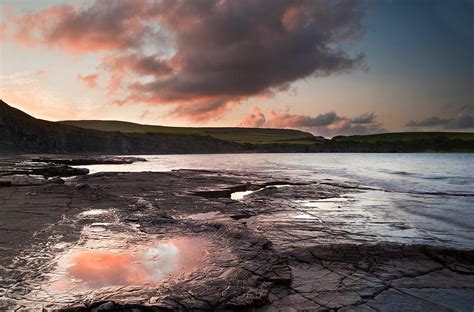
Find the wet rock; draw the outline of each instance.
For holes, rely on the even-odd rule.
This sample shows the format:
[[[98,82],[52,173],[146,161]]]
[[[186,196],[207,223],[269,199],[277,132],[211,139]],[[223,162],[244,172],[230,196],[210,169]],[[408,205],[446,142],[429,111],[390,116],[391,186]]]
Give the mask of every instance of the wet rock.
[[[0,177],[0,187],[8,187],[12,185],[11,182],[11,178],[7,176],[3,176],[5,177]]]
[[[237,214],[230,215],[231,218],[235,220],[247,219],[248,218],[252,216],[253,215],[249,212],[243,211],[241,213]]]
[[[86,183],[78,183],[80,184],[76,184],[75,187],[80,190],[85,190],[90,189],[90,186]]]
[[[74,168],[66,165],[50,163],[45,163],[26,161],[21,162],[13,162],[5,164],[6,163],[0,164],[0,176],[15,175],[15,174],[32,175],[41,175],[45,177],[45,178],[58,176],[59,177],[65,177],[72,176],[85,175],[89,173],[89,170],[85,168]]]
[[[11,185],[12,186],[24,186],[41,185],[46,183],[47,181],[43,176],[39,175],[15,175],[8,177],[4,177],[4,178],[10,179]]]
[[[191,192],[192,195],[201,196],[201,197],[210,198],[230,198],[232,191],[233,190],[227,189],[217,189],[215,190],[200,190]]]
[[[244,202],[223,202],[220,192],[269,183],[273,179],[252,175],[195,171],[175,171],[171,173],[107,173],[76,178],[72,183],[0,188],[0,208],[5,217],[0,219],[0,244],[2,251],[0,258],[1,290],[0,308],[11,311],[19,307],[57,309],[73,311],[148,311],[228,310],[273,311],[325,311],[329,310],[356,311],[471,310],[474,303],[474,251],[437,246],[388,242],[372,236],[363,236],[354,229],[354,218],[348,219],[349,226],[333,216],[343,195],[353,190],[345,186],[309,184],[270,189],[253,195]],[[144,244],[155,244],[170,237],[204,238],[211,246],[204,252],[205,264],[171,279],[166,279],[157,284],[104,286],[89,292],[65,293],[45,299],[41,292],[50,275],[58,277],[54,269],[58,256],[67,254],[75,246],[85,248],[89,242],[107,242],[114,239],[114,244],[136,248]],[[256,227],[247,227],[241,222],[250,218]],[[197,214],[207,214],[207,218],[188,218]],[[318,203],[306,207],[297,201]],[[203,192],[212,196],[196,196],[196,192]],[[329,197],[334,203],[321,201]],[[352,212],[345,210],[341,214],[347,215]]]
[[[417,297],[412,296],[394,289],[390,289],[378,296],[367,304],[370,307],[376,310],[381,310],[389,312],[402,311],[441,311],[446,312],[451,310],[449,308],[438,305],[422,299]]]
[[[133,217],[134,216],[130,217],[126,217],[125,220],[131,222],[138,222],[140,219],[137,217]]]
[[[106,156],[98,156],[100,157],[92,156],[67,156],[69,157],[61,156],[44,156],[42,157],[32,158],[31,161],[34,162],[43,162],[66,165],[69,166],[82,166],[86,165],[107,164],[130,164],[136,162],[146,162],[146,159],[137,157],[128,157]]]
[[[65,182],[64,180],[58,177],[52,177],[54,178],[50,178],[46,181],[48,181],[48,183],[59,184],[64,184]]]
[[[452,311],[467,311],[472,310],[472,307],[474,295],[474,289],[458,289],[454,288],[448,289],[440,289],[437,287],[432,288],[425,288],[421,289],[415,288],[403,290],[406,294],[436,305],[440,308],[443,308]]]
[[[97,307],[91,308],[91,312],[96,312],[109,311],[113,311],[119,307],[112,302],[107,302],[99,305]]]

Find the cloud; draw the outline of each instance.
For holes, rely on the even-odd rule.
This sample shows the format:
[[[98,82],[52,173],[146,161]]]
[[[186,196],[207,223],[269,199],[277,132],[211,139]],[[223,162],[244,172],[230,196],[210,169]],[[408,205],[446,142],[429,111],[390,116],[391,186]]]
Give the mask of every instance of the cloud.
[[[167,116],[174,117],[183,118],[187,118],[192,121],[197,122],[204,122],[212,118],[216,119],[224,113],[229,110],[233,103],[229,101],[222,101],[218,100],[214,102],[207,102],[207,101],[184,105],[176,105],[173,109],[168,112]]]
[[[330,112],[318,115],[313,117],[308,115],[282,114],[273,110],[270,114],[270,118],[267,122],[267,126],[275,128],[287,127],[304,128],[311,128],[331,125],[342,119],[334,112]]]
[[[237,101],[256,95],[273,92],[273,90],[310,75],[326,75],[354,68],[362,62],[363,55],[350,56],[343,50],[335,47],[347,39],[355,39],[362,31],[360,20],[363,14],[359,6],[352,2],[345,2],[335,5],[325,1],[271,1],[164,1],[160,3],[164,9],[159,21],[175,34],[176,52],[170,59],[174,68],[173,73],[147,83],[136,82],[130,86],[131,93],[130,98],[136,101],[141,101],[158,104],[195,102],[198,106],[208,102],[215,103],[230,100]]]
[[[158,79],[163,76],[171,73],[172,69],[166,60],[162,60],[159,55],[153,55],[145,56],[135,53],[125,55],[120,55],[108,56],[103,59],[105,68],[110,72],[110,76],[108,88],[112,92],[120,88],[124,79],[129,75],[132,74],[139,76],[153,76]]]
[[[151,1],[145,0],[128,1],[98,0],[89,6],[64,5],[51,7],[37,12],[24,14],[16,18],[15,38],[24,44],[54,46],[73,53],[105,51],[108,55],[104,59],[104,67],[110,73],[109,92],[119,92],[121,103],[147,103],[151,105],[171,104],[175,106],[171,114],[199,120],[216,117],[227,111],[231,103],[237,103],[253,96],[267,95],[280,90],[285,90],[295,81],[310,76],[324,76],[349,71],[364,64],[364,54],[351,54],[350,45],[360,39],[364,32],[363,19],[367,11],[366,2],[351,0],[333,1],[279,0],[241,1],[207,0],[198,1],[172,0]]]
[[[462,114],[466,114],[470,115],[474,114],[474,104],[472,105],[464,105],[460,107],[458,107],[458,111]]]
[[[146,111],[143,111],[141,115],[140,114],[139,119],[144,120],[142,119],[147,119],[152,113],[148,110],[144,110]]]
[[[238,126],[241,127],[250,127],[252,128],[257,127],[261,127],[265,124],[266,120],[265,115],[260,111],[262,110],[258,107],[253,107],[253,112],[249,114],[240,122]]]
[[[447,118],[445,119],[437,117],[430,117],[420,121],[411,121],[406,124],[406,127],[415,128],[419,128],[430,129],[428,128],[437,129],[455,130],[470,129],[474,129],[474,116],[467,114],[463,114],[452,118]]]
[[[6,37],[7,28],[6,27],[5,23],[0,23],[0,42],[4,41]]]
[[[34,73],[39,77],[41,77],[46,75],[47,73],[48,72],[44,69],[39,69]]]
[[[77,79],[83,83],[86,87],[91,88],[96,88],[97,86],[97,84],[98,74],[92,74],[84,76],[83,76],[79,74],[77,75]]]
[[[377,121],[375,113],[366,113],[354,118],[340,116],[335,112],[328,112],[315,116],[292,114],[284,113],[277,111],[271,111],[268,115],[268,119],[259,107],[254,107],[252,112],[245,117],[239,125],[243,127],[258,127],[281,128],[297,128],[312,132],[314,134],[329,137],[337,135],[344,135],[367,134],[384,132],[385,131]]]
[[[375,122],[376,117],[375,113],[366,113],[364,114],[352,119],[351,122],[354,124],[370,124]]]
[[[150,32],[150,27],[145,22],[149,14],[150,2],[141,0],[131,1],[98,0],[92,6],[86,7],[71,4],[54,6],[36,12],[23,14],[14,19],[15,27],[14,38],[23,44],[31,46],[38,45],[54,46],[67,51],[75,53],[106,51],[113,49],[123,49],[140,46]]]

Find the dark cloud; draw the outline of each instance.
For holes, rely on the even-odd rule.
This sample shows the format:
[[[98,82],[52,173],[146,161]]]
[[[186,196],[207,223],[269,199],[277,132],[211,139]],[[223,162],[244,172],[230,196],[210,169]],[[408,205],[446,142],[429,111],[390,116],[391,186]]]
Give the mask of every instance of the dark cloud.
[[[411,121],[405,125],[406,127],[415,128],[424,128],[445,129],[449,130],[474,129],[474,116],[465,114],[459,116],[451,118],[447,118],[445,119],[437,117],[430,117],[420,121]]]
[[[326,133],[331,136],[340,135],[362,135],[380,133],[386,132],[386,129],[383,128],[382,125],[374,120],[372,123],[366,123],[362,124],[353,122],[350,120],[340,124],[336,127],[328,130]]]
[[[106,66],[111,72],[109,89],[113,91],[125,86],[127,102],[120,98],[121,103],[143,102],[153,104],[170,104],[180,105],[173,112],[179,115],[189,114],[213,107],[216,114],[225,112],[223,108],[232,106],[224,103],[238,102],[252,96],[272,93],[276,90],[287,89],[293,81],[312,75],[323,76],[350,70],[364,63],[364,54],[351,54],[347,48],[364,34],[362,22],[367,10],[365,1],[347,0],[336,1],[332,0],[241,0],[237,1],[215,0],[171,0],[151,1],[143,0],[129,1],[99,0],[88,7],[68,5],[52,7],[43,11],[22,15],[17,21],[16,38],[28,43],[54,45],[74,52],[109,51],[114,57],[105,58]],[[171,38],[171,45],[164,56],[157,55],[157,50],[168,44],[164,37]],[[128,77],[127,71],[139,76],[150,76],[155,79],[145,81],[139,77]]]
[[[359,116],[350,120],[354,124],[371,124],[375,122],[376,117],[375,113],[366,113],[364,114]]]
[[[136,77],[153,76],[157,79],[172,72],[172,69],[170,65],[158,55],[153,55],[145,56],[135,53],[130,53],[132,54],[107,56],[103,59],[105,68],[110,72],[108,90],[113,92],[120,88],[124,79],[130,78],[130,76]],[[127,100],[120,100],[123,102]]]
[[[328,126],[335,123],[342,119],[334,112],[330,112],[314,116],[290,114],[283,114],[274,111],[270,113],[271,118],[267,121],[267,125],[271,127],[284,127],[307,128],[324,126]]]
[[[268,114],[268,118],[261,111],[259,107],[254,107],[253,111],[243,119],[239,126],[248,127],[290,128],[300,128],[318,135],[329,137],[337,135],[371,134],[385,131],[376,120],[376,115],[372,113],[368,113],[352,118],[343,117],[334,112],[325,113],[314,116],[303,115],[283,113],[276,111],[272,111]]]
[[[118,71],[124,72],[126,71],[130,71],[138,75],[145,76],[151,75],[157,78],[171,73],[172,69],[168,62],[162,59],[159,55],[155,55],[143,56],[136,53],[131,53],[133,54],[106,57],[104,60],[108,69],[113,72]]]
[[[461,114],[472,115],[474,114],[474,105],[464,105],[460,107],[459,106],[458,110]]]
[[[363,55],[350,56],[339,47],[341,43],[356,39],[362,32],[361,21],[364,11],[357,2],[267,0],[259,1],[178,1],[160,1],[163,13],[160,17],[160,21],[175,34],[176,53],[172,58],[175,68],[174,74],[146,83],[136,83],[132,85],[132,98],[156,103],[171,102],[184,102],[201,98],[201,101],[221,101],[225,98],[235,100],[267,92],[309,75],[326,75],[354,68],[363,61]]]

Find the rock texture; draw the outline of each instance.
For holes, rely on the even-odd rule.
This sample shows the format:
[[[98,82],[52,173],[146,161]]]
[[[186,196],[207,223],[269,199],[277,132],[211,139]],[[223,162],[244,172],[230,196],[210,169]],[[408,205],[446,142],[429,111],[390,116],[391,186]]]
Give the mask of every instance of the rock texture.
[[[337,199],[348,192],[364,192],[358,187],[313,181],[300,182],[256,174],[181,170],[167,173],[102,173],[77,177],[64,183],[0,188],[0,204],[2,216],[0,220],[0,246],[2,250],[0,261],[0,305],[5,310],[59,309],[69,311],[189,311],[210,310],[233,311],[415,311],[425,310],[444,311],[471,311],[474,304],[474,251],[470,249],[455,249],[445,246],[390,243],[346,228],[352,225],[331,223],[327,215],[294,203],[299,200]],[[177,278],[167,279],[155,285],[108,286],[91,291],[71,291],[59,294],[45,292],[61,255],[94,239],[125,235],[131,239],[130,243],[153,241],[175,237],[199,237],[210,241],[206,265]],[[232,191],[256,190],[242,200],[231,200]]]

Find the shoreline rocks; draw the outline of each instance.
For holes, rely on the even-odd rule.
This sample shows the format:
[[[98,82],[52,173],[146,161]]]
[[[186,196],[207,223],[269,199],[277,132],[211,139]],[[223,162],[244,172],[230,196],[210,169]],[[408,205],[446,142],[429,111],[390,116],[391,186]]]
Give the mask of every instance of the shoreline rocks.
[[[137,157],[101,156],[61,156],[48,155],[30,159],[33,162],[37,162],[41,163],[44,162],[57,164],[71,166],[97,165],[98,164],[130,164],[136,162],[146,162],[147,160],[143,158]]]
[[[344,230],[341,223],[320,222],[298,218],[303,213],[315,213],[315,207],[304,211],[292,201],[337,198],[350,192],[364,192],[364,190],[310,182],[289,181],[290,186],[253,193],[241,201],[229,199],[228,192],[254,186],[278,184],[276,180],[263,174],[238,174],[203,171],[178,170],[173,172],[107,173],[80,176],[69,180],[67,184],[48,184],[0,188],[0,210],[4,216],[0,221],[2,255],[0,259],[0,308],[26,310],[36,309],[74,311],[124,310],[145,311],[153,310],[164,311],[212,310],[225,311],[371,311],[375,310],[392,311],[428,310],[443,311],[470,311],[474,303],[474,250],[422,244],[394,243]],[[176,278],[153,285],[110,285],[90,292],[72,291],[60,295],[44,292],[61,256],[78,246],[82,248],[102,239],[117,240],[122,246],[161,241],[178,237],[205,238],[213,247],[208,251],[209,265]],[[255,227],[246,225],[254,217]],[[212,193],[202,195],[206,189]]]
[[[90,172],[87,168],[76,168],[71,166],[77,166],[99,164],[130,164],[134,162],[139,162],[146,161],[145,159],[136,157],[127,157],[105,156],[96,157],[88,156],[49,156],[33,157],[24,156],[19,159],[0,159],[0,187],[38,185],[49,183],[65,183],[60,177],[70,177],[86,175]]]

